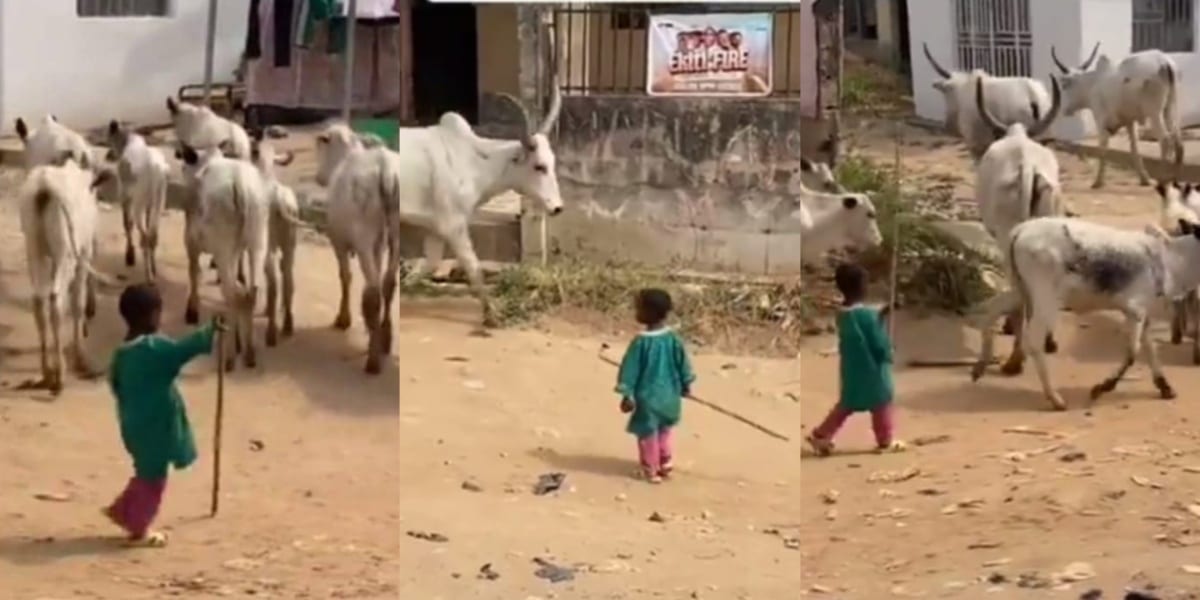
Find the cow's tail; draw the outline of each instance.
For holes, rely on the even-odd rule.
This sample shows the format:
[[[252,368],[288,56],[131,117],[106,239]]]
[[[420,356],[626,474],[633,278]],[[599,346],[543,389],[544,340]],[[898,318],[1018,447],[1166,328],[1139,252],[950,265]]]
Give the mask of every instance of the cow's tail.
[[[1170,136],[1173,143],[1175,156],[1175,164],[1177,171],[1181,169],[1184,156],[1184,150],[1182,141],[1181,124],[1178,109],[1178,96],[1179,74],[1173,64],[1167,63],[1160,66],[1160,75],[1167,87],[1167,91],[1163,117],[1167,130],[1166,134]]]
[[[379,191],[379,199],[384,220],[384,234],[389,253],[389,265],[395,262],[398,266],[399,256],[399,217],[400,173],[383,159],[380,170]]]
[[[108,287],[117,288],[121,285],[115,278],[95,270],[89,259],[85,259],[77,244],[75,227],[70,213],[59,194],[43,179],[33,197],[37,226],[34,232],[34,244],[40,255],[49,257],[52,264],[52,272],[57,273],[60,266],[58,262],[59,258],[52,250],[49,243],[50,230],[60,224],[54,216],[55,208],[62,219],[68,249],[75,260],[97,281]]]
[[[1029,164],[1020,164],[1017,181],[1019,201],[1022,213],[1019,223],[1027,221],[1039,212],[1039,200],[1040,200],[1037,188],[1037,175],[1034,167]]]
[[[1022,312],[1022,321],[1027,323],[1030,315],[1030,295],[1027,284],[1025,283],[1015,259],[1015,250],[1023,222],[1017,226],[1012,232],[1008,241],[1008,246],[1006,250],[1010,281],[1020,296],[1023,309]]]

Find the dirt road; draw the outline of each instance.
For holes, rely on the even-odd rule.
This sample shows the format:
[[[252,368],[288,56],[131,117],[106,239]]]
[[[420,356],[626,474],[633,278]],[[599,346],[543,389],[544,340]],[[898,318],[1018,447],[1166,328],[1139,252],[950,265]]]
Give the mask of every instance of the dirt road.
[[[365,339],[358,321],[348,335],[330,330],[337,303],[336,269],[329,249],[314,238],[304,241],[297,264],[296,336],[261,355],[259,371],[234,373],[227,382],[221,513],[208,520],[215,385],[213,362],[205,357],[191,364],[180,381],[202,456],[194,468],[172,474],[159,524],[172,534],[167,549],[120,549],[116,531],[98,512],[122,487],[132,471],[117,431],[113,400],[102,382],[83,382],[71,377],[61,398],[13,391],[21,381],[37,376],[37,349],[21,235],[9,192],[16,183],[13,172],[1,173],[0,186],[7,196],[0,206],[0,488],[0,597],[17,600],[38,598],[151,599],[178,596],[197,599],[238,597],[394,599],[398,583],[397,513],[398,465],[396,370],[394,361],[380,377],[367,379],[361,372]],[[186,277],[180,213],[170,212],[164,223],[159,263],[165,274],[166,330],[182,333]],[[103,365],[123,334],[113,292],[103,292],[89,348],[96,362]],[[119,212],[103,212],[100,269],[140,277],[140,268],[125,270]],[[203,317],[209,316],[218,291],[211,285],[204,290]]]
[[[401,357],[401,530],[444,535],[449,541],[437,543],[405,535],[401,540],[402,566],[401,597],[428,600],[569,598],[573,600],[675,598],[776,600],[796,597],[799,590],[799,549],[792,549],[800,520],[799,445],[782,443],[696,405],[686,405],[676,444],[678,473],[661,487],[633,480],[637,450],[612,393],[616,370],[596,357],[604,340],[613,345],[610,356],[619,359],[630,333],[602,335],[555,321],[548,330],[502,331],[489,340],[467,336],[479,313],[474,301],[403,302],[398,337]],[[798,362],[721,356],[693,349],[698,395],[723,404],[798,439],[799,411],[793,396],[799,375]],[[534,558],[578,569],[573,580],[555,583],[536,577]],[[562,490],[542,497],[531,493],[539,475],[553,472],[567,475]],[[500,577],[492,580],[479,573],[485,564]]]
[[[861,452],[872,445],[868,418],[853,419],[839,440],[840,454],[826,459],[805,456],[802,465],[802,566],[804,596],[865,600],[894,597],[1020,598],[1049,596],[1074,598],[1092,588],[1103,589],[1105,598],[1122,596],[1122,588],[1153,589],[1163,598],[1194,598],[1200,591],[1194,533],[1200,525],[1200,446],[1195,421],[1200,415],[1188,391],[1200,385],[1200,373],[1184,346],[1169,346],[1163,323],[1154,326],[1169,379],[1181,396],[1174,402],[1157,400],[1145,366],[1136,366],[1132,378],[1091,408],[1086,406],[1087,390],[1113,370],[1121,352],[1119,321],[1110,313],[1084,316],[1063,314],[1057,328],[1061,350],[1050,362],[1071,409],[1063,414],[1048,411],[1030,364],[1022,376],[1008,380],[994,370],[977,384],[970,383],[968,369],[898,369],[899,434],[906,439],[946,435],[950,440],[912,449],[906,454],[879,456]],[[1096,165],[1059,153],[1068,200],[1085,218],[1135,228],[1153,220],[1158,200],[1151,188],[1139,187],[1131,173],[1110,169],[1108,190],[1097,192],[1088,189]],[[972,358],[978,347],[978,334],[958,320],[901,318],[897,332],[898,365],[910,358]],[[803,355],[802,409],[805,431],[815,427],[837,396],[835,339],[810,339]],[[905,153],[905,171],[961,176],[956,195],[970,197],[969,167],[955,146],[941,146],[931,136],[921,135],[918,146]],[[890,160],[891,142],[874,139],[867,151]],[[1006,353],[1011,338],[1001,337],[997,348]],[[1024,427],[1041,433],[1015,432]]]

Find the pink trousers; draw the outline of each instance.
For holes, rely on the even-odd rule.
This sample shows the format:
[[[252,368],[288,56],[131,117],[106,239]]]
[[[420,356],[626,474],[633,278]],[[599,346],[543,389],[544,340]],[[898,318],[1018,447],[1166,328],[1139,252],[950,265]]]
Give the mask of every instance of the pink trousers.
[[[878,447],[884,447],[890,445],[893,439],[894,413],[892,402],[888,402],[870,411],[872,420],[872,426]],[[834,406],[823,422],[812,432],[813,437],[824,440],[831,440],[853,412],[843,408],[840,404]]]
[[[664,427],[654,434],[638,439],[638,445],[640,464],[645,472],[652,475],[661,474],[665,469],[669,470],[671,466],[672,452],[672,428]]]
[[[131,537],[140,538],[144,536],[158,512],[165,489],[166,479],[146,480],[135,477],[130,479],[125,489],[114,501],[107,510],[110,517],[126,530]]]

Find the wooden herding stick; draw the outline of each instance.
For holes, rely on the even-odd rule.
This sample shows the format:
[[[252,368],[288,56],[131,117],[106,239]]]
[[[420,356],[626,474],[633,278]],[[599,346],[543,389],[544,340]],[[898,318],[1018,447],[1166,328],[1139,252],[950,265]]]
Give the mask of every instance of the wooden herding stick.
[[[900,250],[900,228],[898,214],[893,216],[893,245],[890,269],[890,288],[888,310],[888,336],[893,346],[893,352],[896,344],[895,335],[895,325],[896,319],[894,313],[896,308],[898,268],[898,258]],[[894,138],[894,186],[895,200],[899,203],[901,194],[901,160],[902,126],[898,119],[895,123]]]
[[[218,328],[216,333],[217,355],[217,392],[215,426],[214,443],[214,454],[210,517],[214,517],[218,514],[221,468],[221,454],[224,394],[225,362],[224,358],[225,350],[224,344],[225,336],[223,325],[218,321]]]
[[[755,422],[720,406],[692,395],[688,395],[689,399],[699,404],[752,427],[765,434],[785,442],[790,442],[789,438]],[[619,368],[620,364],[604,355],[602,347],[599,357],[602,361]]]

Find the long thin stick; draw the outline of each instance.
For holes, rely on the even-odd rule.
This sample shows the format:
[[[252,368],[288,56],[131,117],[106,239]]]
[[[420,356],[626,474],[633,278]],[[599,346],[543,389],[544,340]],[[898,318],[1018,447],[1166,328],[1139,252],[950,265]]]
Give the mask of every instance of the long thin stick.
[[[207,106],[211,106],[211,89],[213,81],[213,72],[215,37],[218,0],[209,0],[206,32],[203,91],[204,95],[203,105]]]
[[[225,332],[219,328],[216,335],[217,353],[217,392],[215,426],[214,442],[214,454],[210,517],[214,517],[218,514],[221,467],[222,428],[223,423],[225,356]]]
[[[783,435],[761,425],[743,416],[737,414],[711,402],[704,400],[693,395],[689,395],[688,398],[697,403],[752,427],[761,432],[785,442],[790,442],[789,438]],[[599,357],[602,361],[619,368],[620,364],[604,355],[600,353]]]
[[[898,268],[898,260],[900,249],[900,230],[898,212],[893,212],[893,246],[891,260],[889,303],[888,336],[892,343],[894,349],[895,343],[895,329],[896,317],[894,313],[896,308]],[[901,144],[902,134],[901,125],[898,120],[894,126],[894,179],[895,201],[900,202],[901,174]]]

